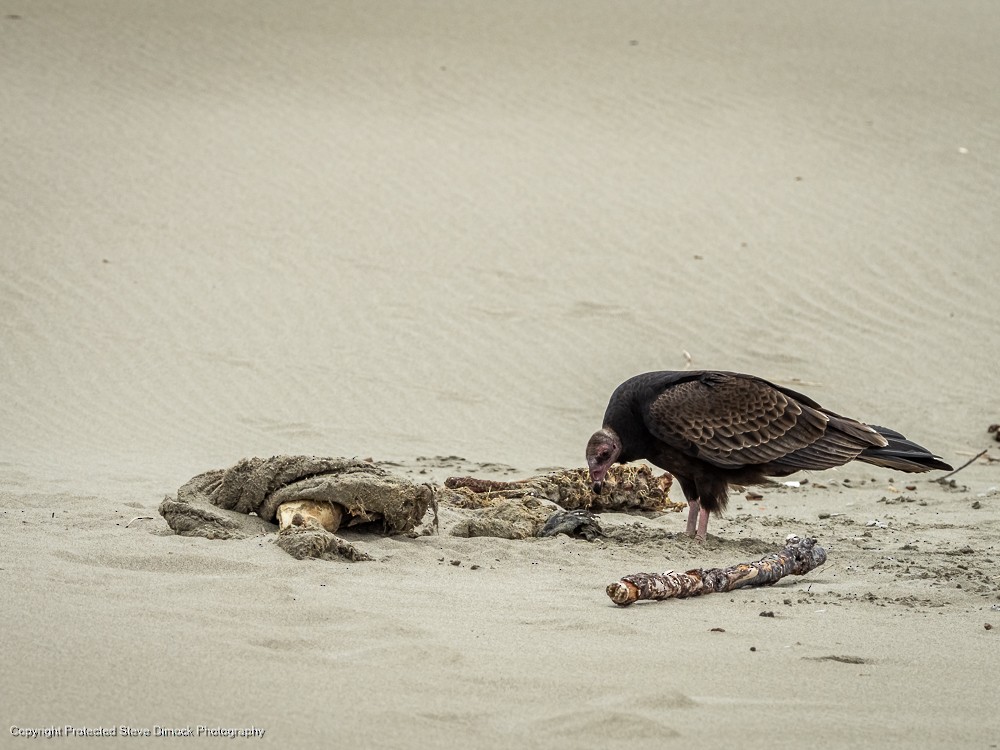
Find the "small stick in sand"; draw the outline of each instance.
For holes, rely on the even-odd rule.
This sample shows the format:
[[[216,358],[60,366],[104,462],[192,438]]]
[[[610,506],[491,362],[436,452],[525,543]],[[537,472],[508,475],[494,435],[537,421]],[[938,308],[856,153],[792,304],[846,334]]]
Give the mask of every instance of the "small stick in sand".
[[[948,479],[976,461],[987,453],[989,449],[985,449],[950,473],[936,479],[935,481],[943,484]]]
[[[124,528],[128,528],[133,522],[140,520],[155,520],[155,517],[149,516],[136,516],[126,524]]]
[[[627,576],[607,587],[606,592],[615,604],[624,607],[641,600],[660,600],[670,598],[682,598],[717,592],[725,592],[744,587],[770,585],[789,574],[802,575],[826,562],[826,551],[812,538],[801,539],[793,534],[786,538],[786,546],[780,551],[766,556],[759,561],[739,564],[722,569],[693,569],[681,574],[672,570],[661,574],[640,573]]]
[[[789,377],[790,378],[773,381],[780,384],[789,384],[798,386],[813,387],[823,387],[822,382],[808,381],[795,377]]]

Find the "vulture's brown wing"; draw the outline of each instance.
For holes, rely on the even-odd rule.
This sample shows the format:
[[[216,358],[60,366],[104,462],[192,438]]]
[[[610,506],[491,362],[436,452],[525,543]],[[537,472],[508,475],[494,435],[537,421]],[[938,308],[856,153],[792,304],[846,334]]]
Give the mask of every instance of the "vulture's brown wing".
[[[783,465],[790,469],[826,468],[842,464],[854,458],[864,448],[880,440],[875,432],[865,426],[802,403],[786,392],[760,379],[731,373],[711,373],[698,379],[679,383],[666,388],[651,404],[645,417],[646,426],[654,436],[716,466],[728,468],[767,463]],[[832,426],[848,429],[828,429]]]

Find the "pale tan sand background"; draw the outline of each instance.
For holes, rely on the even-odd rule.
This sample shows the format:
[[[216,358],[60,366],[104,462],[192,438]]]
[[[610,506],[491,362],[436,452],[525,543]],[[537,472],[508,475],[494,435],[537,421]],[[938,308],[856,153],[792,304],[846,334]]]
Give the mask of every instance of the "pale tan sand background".
[[[765,488],[758,504],[738,495],[704,549],[679,540],[629,547],[569,540],[353,539],[378,559],[362,565],[294,561],[266,539],[228,543],[170,536],[154,509],[188,477],[253,454],[369,455],[431,480],[462,472],[528,477],[542,467],[577,466],[615,384],[638,371],[695,367],[749,371],[802,389],[831,409],[900,430],[957,465],[989,445],[985,426],[999,419],[1000,6],[993,2],[332,3],[56,2],[0,0],[0,589],[2,746],[21,746],[7,726],[264,726],[267,746],[414,747],[848,747],[997,747],[1000,661],[1000,511],[1000,464],[980,462],[957,475],[954,489],[862,466],[814,476],[805,488]],[[791,532],[815,533],[831,550],[826,567],[772,589],[615,609],[602,588],[625,573],[756,559]],[[642,522],[677,531],[680,515]]]

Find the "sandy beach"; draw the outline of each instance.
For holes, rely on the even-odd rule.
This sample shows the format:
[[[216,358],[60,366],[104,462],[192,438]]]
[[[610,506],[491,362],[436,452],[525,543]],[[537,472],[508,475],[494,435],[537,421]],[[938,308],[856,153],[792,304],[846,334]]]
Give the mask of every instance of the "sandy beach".
[[[1000,421],[1000,221],[1000,5],[984,0],[854,2],[472,3],[250,3],[0,0],[0,578],[3,678],[0,682],[1,747],[20,747],[44,728],[103,728],[151,745],[216,746],[230,730],[255,730],[240,741],[275,747],[446,748],[1000,747],[1000,446],[986,428]],[[682,535],[684,515],[601,514],[607,528],[637,523],[664,532],[639,542],[454,537],[447,512],[440,534],[391,537],[345,532],[373,562],[296,561],[266,537],[225,541],[175,536],[156,508],[192,476],[256,455],[366,456],[413,481],[439,483],[455,475],[516,479],[584,465],[584,447],[617,384],[638,372],[689,368],[749,372],[804,392],[832,410],[904,433],[957,467],[988,448],[948,484],[856,463],[734,495],[703,546]],[[629,573],[727,565],[759,558],[792,534],[815,536],[830,554],[824,567],[772,587],[616,608],[604,586]],[[195,737],[141,739],[162,729],[191,730]]]

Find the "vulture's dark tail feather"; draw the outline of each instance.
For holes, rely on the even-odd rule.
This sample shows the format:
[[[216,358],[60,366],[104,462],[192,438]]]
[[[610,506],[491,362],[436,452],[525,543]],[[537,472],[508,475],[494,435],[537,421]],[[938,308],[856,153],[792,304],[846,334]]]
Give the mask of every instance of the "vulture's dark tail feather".
[[[907,439],[899,433],[884,427],[869,425],[889,441],[887,446],[867,448],[857,456],[857,460],[883,467],[910,473],[919,473],[934,469],[951,471],[953,467],[931,453],[925,448]]]

